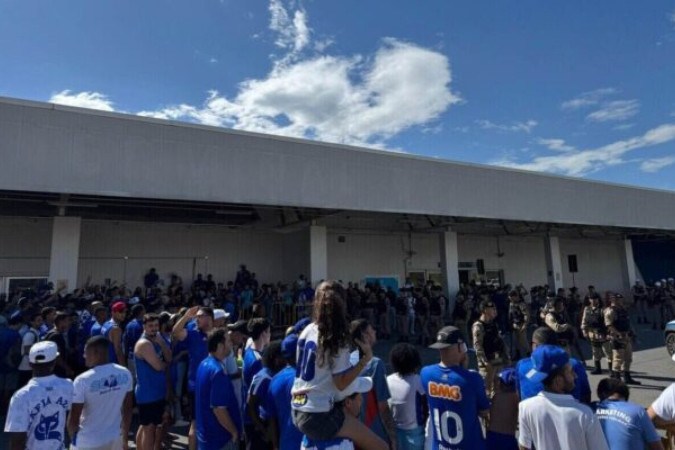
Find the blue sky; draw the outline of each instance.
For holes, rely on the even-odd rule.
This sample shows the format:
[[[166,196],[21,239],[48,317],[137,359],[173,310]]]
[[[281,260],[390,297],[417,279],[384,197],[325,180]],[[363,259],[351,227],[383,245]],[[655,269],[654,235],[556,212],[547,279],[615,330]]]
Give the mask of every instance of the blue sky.
[[[675,191],[675,1],[637,2],[628,0],[547,2],[530,0],[481,2],[453,0],[290,1],[286,0],[102,1],[0,0],[0,96],[46,101],[247,130],[365,146],[460,161],[491,164]]]

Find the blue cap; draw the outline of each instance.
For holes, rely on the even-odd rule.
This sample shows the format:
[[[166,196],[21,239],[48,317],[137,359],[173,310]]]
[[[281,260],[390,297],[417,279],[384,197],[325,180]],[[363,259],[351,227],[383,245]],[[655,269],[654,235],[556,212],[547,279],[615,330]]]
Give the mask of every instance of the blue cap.
[[[507,386],[514,387],[516,380],[516,370],[513,368],[508,368],[501,370],[498,376],[502,383]]]
[[[297,352],[298,339],[298,335],[293,333],[289,335],[284,338],[281,344],[281,351],[282,355],[286,358],[291,358],[295,356]]]
[[[311,323],[311,319],[309,318],[303,318],[298,321],[293,327],[293,333],[298,335],[303,331],[305,327]]]
[[[536,382],[541,382],[549,376],[554,371],[568,364],[569,360],[569,356],[561,347],[550,345],[541,345],[534,350],[531,357],[533,367],[526,375],[527,378]]]

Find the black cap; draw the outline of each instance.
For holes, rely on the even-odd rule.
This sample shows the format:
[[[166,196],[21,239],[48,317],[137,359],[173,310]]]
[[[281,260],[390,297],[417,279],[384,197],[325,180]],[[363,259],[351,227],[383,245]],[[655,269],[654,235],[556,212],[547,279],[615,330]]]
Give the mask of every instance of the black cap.
[[[243,320],[238,320],[237,322],[228,325],[228,330],[232,332],[240,332],[240,333],[248,335],[249,334],[247,326],[249,321],[241,319]]]
[[[429,346],[429,348],[436,349],[441,349],[446,348],[452,345],[465,342],[464,338],[462,334],[458,328],[454,326],[446,326],[440,330],[437,334],[435,343]]]

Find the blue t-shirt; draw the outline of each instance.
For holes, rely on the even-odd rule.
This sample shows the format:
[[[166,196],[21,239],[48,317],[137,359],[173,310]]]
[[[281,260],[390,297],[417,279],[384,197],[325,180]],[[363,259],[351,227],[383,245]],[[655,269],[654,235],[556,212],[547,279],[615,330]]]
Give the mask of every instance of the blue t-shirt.
[[[50,332],[53,327],[53,324],[51,328],[46,324],[44,322],[40,327],[38,331],[39,331],[39,336],[40,340],[44,340],[44,339],[49,332]]]
[[[224,371],[222,363],[209,354],[199,365],[196,372],[196,388],[195,392],[196,410],[196,431],[199,450],[213,450],[220,449],[232,440],[232,435],[220,425],[213,411],[214,407],[224,407],[240,434],[242,429],[239,409],[231,381]]]
[[[420,374],[422,385],[426,395],[429,406],[432,450],[485,450],[486,446],[479,419],[479,412],[490,409],[490,403],[486,395],[484,382],[478,373],[469,371],[459,366],[447,367],[437,364],[424,367]]]
[[[253,378],[263,367],[261,353],[252,348],[247,348],[243,356],[242,397],[242,405],[245,424],[251,424],[252,421],[246,412],[246,405],[248,401],[248,397],[249,389],[252,383]]]
[[[197,369],[201,363],[208,355],[208,348],[207,335],[196,328],[186,330],[187,335],[185,339],[187,345],[189,357],[188,374],[188,392],[195,392],[195,382]]]
[[[292,421],[291,404],[291,391],[295,378],[295,368],[291,366],[287,366],[274,376],[270,382],[265,403],[265,408],[266,418],[275,418],[278,424],[278,428],[280,436],[279,441],[279,450],[295,450],[299,449],[301,444],[303,435],[295,426]]]
[[[92,325],[91,327],[89,336],[92,337],[100,335],[102,335],[102,324],[99,324],[96,320]]]
[[[15,371],[18,369],[10,365],[7,360],[8,354],[22,339],[20,334],[16,330],[6,327],[0,327],[0,373],[10,373]],[[20,349],[18,349],[19,353]]]
[[[265,402],[270,383],[273,375],[268,367],[263,367],[258,373],[254,375],[251,385],[249,389],[248,396],[255,395],[258,401],[258,410],[257,412],[259,417],[265,420],[269,417],[265,409]]]
[[[125,328],[124,339],[124,347],[125,353],[128,357],[133,354],[134,348],[136,343],[140,338],[143,333],[143,329],[142,320],[137,319],[133,319],[127,324]]]
[[[112,318],[102,325],[101,333],[104,337],[110,341],[109,350],[109,361],[114,363],[118,363],[117,357],[113,343],[110,337],[110,333],[113,328],[121,328]],[[123,342],[120,343],[123,345]]]
[[[535,396],[543,390],[543,382],[533,382],[525,376],[533,367],[531,358],[520,359],[516,366],[517,377],[516,378],[516,386],[520,396],[520,400],[522,401]],[[570,358],[570,363],[576,375],[575,385],[573,390],[570,394],[580,402],[591,398],[591,391],[589,382],[584,365],[575,358]]]
[[[97,323],[94,318],[90,316],[89,318],[81,323],[80,332],[80,336],[86,343],[86,341],[91,335],[91,330],[93,326],[93,325]]]
[[[595,411],[600,423],[610,448],[613,450],[632,450],[645,448],[646,444],[660,441],[660,437],[648,416],[644,407],[636,404],[624,401],[605,400],[605,401],[598,403]]]

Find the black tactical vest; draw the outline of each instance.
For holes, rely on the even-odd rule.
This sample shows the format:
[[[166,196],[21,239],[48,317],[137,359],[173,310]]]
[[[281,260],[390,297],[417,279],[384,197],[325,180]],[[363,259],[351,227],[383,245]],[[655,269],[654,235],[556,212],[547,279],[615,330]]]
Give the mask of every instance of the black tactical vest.
[[[569,341],[574,340],[574,334],[573,330],[569,329],[568,331],[557,333],[558,340]],[[551,312],[557,323],[561,325],[567,324],[568,323],[565,313]]]
[[[499,334],[499,329],[495,321],[486,323],[482,321],[478,321],[483,325],[484,331],[483,345],[486,356],[488,360],[494,359],[496,353],[502,351],[502,342],[501,338]]]
[[[601,307],[596,308],[591,308],[590,310],[588,324],[589,328],[597,332],[606,333],[606,327],[604,321],[604,317],[603,312]]]
[[[624,333],[630,331],[630,321],[628,313],[626,309],[620,308],[613,308],[616,315],[616,317],[613,324],[617,331]]]

